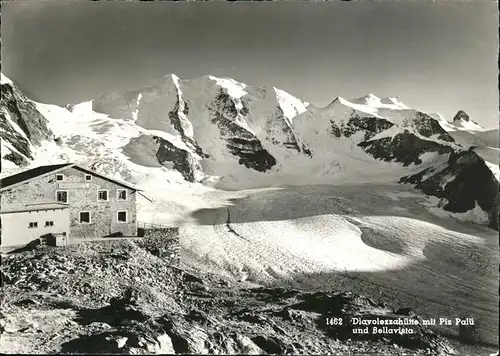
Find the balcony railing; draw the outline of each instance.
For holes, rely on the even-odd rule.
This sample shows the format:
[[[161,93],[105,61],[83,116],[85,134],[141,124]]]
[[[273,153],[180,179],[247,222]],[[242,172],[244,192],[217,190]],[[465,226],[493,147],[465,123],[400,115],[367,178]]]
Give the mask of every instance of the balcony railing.
[[[139,222],[138,220],[137,225],[137,227],[144,230],[149,229],[168,229],[173,228],[172,226],[163,224],[158,224],[146,222]]]

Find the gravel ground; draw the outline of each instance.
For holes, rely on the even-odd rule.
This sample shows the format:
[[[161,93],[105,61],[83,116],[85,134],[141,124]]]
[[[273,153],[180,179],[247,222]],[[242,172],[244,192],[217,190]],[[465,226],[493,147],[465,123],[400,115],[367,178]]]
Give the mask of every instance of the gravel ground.
[[[2,304],[0,353],[79,353],[94,354],[111,353],[134,354],[168,353],[229,354],[272,354],[391,355],[456,354],[458,349],[425,327],[417,326],[415,334],[403,336],[398,334],[366,335],[352,335],[352,325],[326,325],[326,318],[342,318],[349,321],[351,317],[392,319],[399,318],[417,318],[408,310],[395,310],[388,306],[351,293],[325,292],[314,293],[291,288],[264,288],[245,281],[240,282],[202,271],[182,269],[169,263],[170,259],[164,259],[146,250],[144,241],[117,240],[109,242],[99,241],[58,248],[45,247],[4,256],[2,262]]]

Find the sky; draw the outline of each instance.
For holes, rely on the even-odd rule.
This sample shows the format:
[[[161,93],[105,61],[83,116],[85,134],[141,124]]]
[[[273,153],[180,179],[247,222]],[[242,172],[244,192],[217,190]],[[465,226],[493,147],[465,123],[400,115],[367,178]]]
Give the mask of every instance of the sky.
[[[498,5],[491,1],[422,1],[234,2],[119,2],[23,1],[2,4],[2,72],[15,82],[32,100],[61,105],[89,100],[109,90],[136,88],[157,77],[173,73],[186,80],[208,74],[232,78],[253,86],[275,86],[316,105],[325,106],[339,95],[348,99],[372,93],[380,97],[397,96],[408,106],[427,112],[440,112],[450,121],[459,109],[487,128],[498,127]]]

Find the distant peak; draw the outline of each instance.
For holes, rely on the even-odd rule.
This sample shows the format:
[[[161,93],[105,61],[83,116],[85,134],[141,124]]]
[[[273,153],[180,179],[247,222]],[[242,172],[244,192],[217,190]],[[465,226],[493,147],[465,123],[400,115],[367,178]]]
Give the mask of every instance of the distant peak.
[[[360,104],[369,105],[375,103],[380,103],[381,99],[372,93],[368,93],[370,94],[361,97],[355,98],[349,101],[353,103]]]
[[[347,101],[343,98],[339,96],[337,97],[326,106],[326,108],[328,108],[338,104],[345,104],[343,103]]]
[[[248,86],[246,84],[239,82],[231,78],[227,77],[217,77],[209,74],[209,75],[206,76],[211,80],[215,81],[218,83],[222,83],[236,85],[244,88],[244,87]]]
[[[462,120],[466,122],[467,122],[471,119],[470,118],[463,110],[459,110],[455,116],[454,115],[453,121],[458,121]]]
[[[174,74],[170,74],[170,76],[173,82],[178,89],[179,89],[180,83],[179,84],[180,78],[178,76]]]
[[[382,98],[380,101],[381,104],[388,105],[394,105],[400,109],[409,109],[409,107],[404,104],[400,99],[399,96],[389,96]]]
[[[231,78],[221,78],[210,75],[208,75],[208,78],[213,81],[215,81],[217,85],[227,90],[228,94],[233,97],[238,98],[239,98],[247,94],[246,90],[244,89],[248,86],[245,84],[237,81]]]

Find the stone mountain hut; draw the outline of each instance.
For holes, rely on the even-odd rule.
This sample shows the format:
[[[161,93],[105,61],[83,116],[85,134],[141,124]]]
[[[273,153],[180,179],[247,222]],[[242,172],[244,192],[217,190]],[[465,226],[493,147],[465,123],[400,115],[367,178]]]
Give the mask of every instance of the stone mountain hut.
[[[99,174],[92,170],[70,163],[64,164],[42,166],[0,179],[0,228],[2,249],[23,246],[47,234],[55,234],[67,236],[71,239],[79,239],[109,236],[137,236],[136,200],[139,189],[128,183]]]

